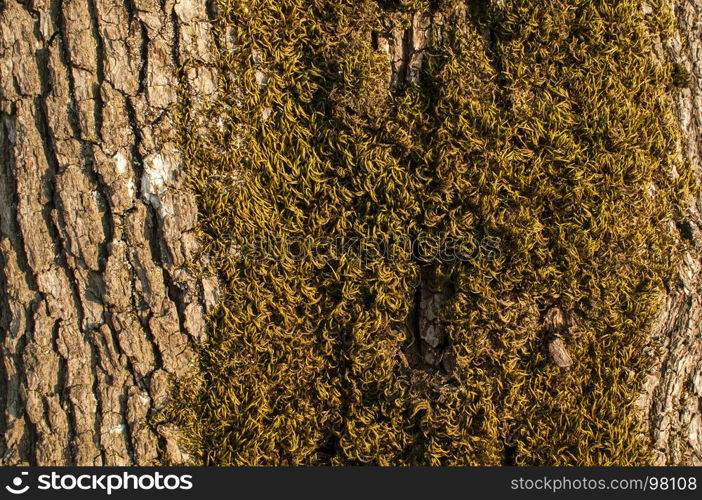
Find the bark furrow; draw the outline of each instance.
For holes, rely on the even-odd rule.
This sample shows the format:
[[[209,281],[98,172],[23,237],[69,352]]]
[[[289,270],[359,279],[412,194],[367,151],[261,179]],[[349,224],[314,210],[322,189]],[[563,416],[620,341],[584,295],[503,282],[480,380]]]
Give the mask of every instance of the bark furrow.
[[[188,456],[179,445],[177,428],[157,418],[168,404],[174,381],[188,376],[196,361],[194,346],[205,337],[205,315],[217,300],[216,279],[192,277],[185,265],[197,255],[197,202],[186,189],[182,161],[175,136],[177,106],[205,109],[217,89],[216,72],[210,67],[214,5],[206,0],[0,0],[0,355],[0,463],[8,465],[121,465],[188,462]],[[661,350],[640,401],[658,464],[702,464],[702,194],[691,201],[688,217],[675,230],[685,245],[676,280],[671,284],[652,335]],[[674,61],[689,80],[674,92],[676,111],[684,137],[680,148],[702,181],[702,37],[702,0],[669,0],[678,20],[678,33],[655,48],[656,55]],[[442,18],[416,14],[409,28],[389,26],[387,32],[374,35],[377,48],[387,53],[390,85],[417,80],[432,29],[441,30]],[[442,293],[420,290],[416,315],[423,361],[438,369],[442,366],[443,334],[433,321]]]
[[[157,424],[158,416],[168,402],[174,380],[186,376],[195,361],[193,346],[204,336],[205,295],[213,294],[213,280],[197,281],[183,268],[196,252],[195,224],[197,208],[185,189],[181,158],[175,143],[174,120],[179,98],[177,71],[182,65],[191,104],[196,105],[215,87],[208,72],[210,25],[204,0],[167,1],[53,0],[7,1],[0,10],[0,105],[2,153],[0,160],[0,274],[3,290],[0,301],[0,326],[2,345],[0,448],[3,463],[109,465],[180,463],[188,460],[178,446],[177,429]]]

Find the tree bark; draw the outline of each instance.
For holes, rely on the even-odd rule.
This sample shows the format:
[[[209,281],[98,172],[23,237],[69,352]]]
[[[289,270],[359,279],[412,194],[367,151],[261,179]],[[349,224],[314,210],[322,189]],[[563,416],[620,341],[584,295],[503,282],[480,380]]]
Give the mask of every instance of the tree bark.
[[[210,21],[214,7],[203,0],[124,0],[0,0],[0,348],[2,355],[0,378],[0,455],[4,464],[61,465],[119,465],[188,462],[188,456],[178,445],[178,429],[159,422],[175,380],[187,377],[195,362],[194,345],[205,337],[205,314],[217,300],[216,280],[192,276],[183,266],[196,256],[196,203],[185,187],[181,157],[174,138],[177,105],[205,106],[216,88],[215,73],[207,67],[213,38]],[[702,463],[702,195],[692,201],[687,219],[676,229],[685,245],[677,279],[671,285],[651,337],[661,345],[659,360],[639,400],[659,464]],[[684,134],[683,151],[701,180],[702,62],[702,0],[673,0],[680,32],[658,47],[659,54],[683,65],[691,74],[688,88],[675,91],[676,110]],[[413,28],[380,42],[380,49],[389,52],[391,81],[416,79],[432,18],[416,15]],[[430,324],[431,311],[421,306],[437,300],[421,291],[419,324]],[[440,332],[426,328],[418,335],[430,345]]]
[[[653,337],[661,346],[655,369],[649,376],[642,399],[642,403],[654,449],[654,463],[659,465],[672,464],[702,465],[702,196],[699,192],[691,201],[687,218],[677,227],[677,233],[685,246],[676,279],[672,282],[653,332]],[[702,149],[702,28],[702,0],[677,0],[669,3],[677,18],[678,30],[675,36],[660,47],[661,54],[682,65],[690,74],[688,87],[674,92],[676,114],[683,134],[682,151],[692,166],[697,180],[702,180],[702,165],[699,160]]]
[[[176,69],[184,64],[183,80],[193,106],[215,86],[205,64],[209,54],[210,27],[204,0],[124,0],[4,0],[0,5],[0,284],[0,318],[2,365],[0,376],[0,454],[4,464],[61,465],[118,465],[186,462],[179,448],[174,428],[154,423],[167,402],[173,380],[186,376],[195,359],[193,344],[203,338],[204,312],[215,299],[212,281],[192,278],[182,267],[195,251],[196,204],[183,188],[181,158],[173,140],[175,107],[178,103]]]

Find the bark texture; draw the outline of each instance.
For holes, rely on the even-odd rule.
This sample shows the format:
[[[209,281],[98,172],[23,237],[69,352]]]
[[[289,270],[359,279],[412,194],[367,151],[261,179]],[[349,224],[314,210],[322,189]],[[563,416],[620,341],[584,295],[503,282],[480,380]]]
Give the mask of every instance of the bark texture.
[[[178,445],[178,429],[157,422],[176,379],[187,376],[195,360],[193,345],[204,338],[205,313],[218,299],[215,279],[195,279],[183,267],[195,254],[198,244],[193,232],[197,214],[196,202],[183,186],[181,157],[174,140],[174,111],[179,102],[196,107],[209,100],[217,85],[207,65],[211,41],[210,18],[215,8],[202,0],[0,0],[0,355],[0,456],[3,464],[62,465],[118,465],[187,462],[188,458]],[[692,200],[688,218],[677,229],[686,246],[676,282],[672,283],[653,333],[662,348],[641,400],[658,464],[702,464],[702,195]],[[675,92],[677,114],[685,136],[684,151],[700,180],[702,137],[702,0],[672,1],[680,27],[677,35],[660,46],[661,54],[679,63],[691,73],[688,87]],[[377,43],[389,56],[391,82],[416,79],[430,29],[442,20],[417,14],[409,30],[393,29]],[[422,289],[417,297],[417,325],[424,363],[442,365],[443,333],[434,320],[442,294]],[[178,96],[179,83],[187,90]]]
[[[675,280],[671,283],[651,336],[658,347],[654,371],[649,375],[640,400],[641,410],[653,448],[653,463],[657,465],[702,465],[702,193],[698,193],[691,199],[687,218],[674,230],[681,241],[684,249]],[[696,179],[702,183],[702,165],[699,160],[702,149],[702,29],[702,0],[674,0],[667,3],[676,16],[678,28],[675,36],[654,46],[654,55],[680,65],[687,81],[681,88],[673,91],[675,111],[682,133],[681,151],[694,170]],[[403,79],[410,81],[416,79],[427,44],[428,32],[441,26],[442,18],[416,14],[409,29],[393,31],[386,41],[381,40],[380,48],[388,51],[391,64],[391,81],[393,85]],[[444,342],[441,330],[433,321],[443,299],[442,294],[421,287],[415,313],[418,318],[418,341],[424,363],[435,366],[442,364],[442,353],[436,349]],[[548,345],[555,364],[566,367],[572,362],[568,353],[562,345],[554,341]],[[499,4],[500,0],[490,0],[494,4]]]
[[[181,80],[189,90],[191,106],[214,88],[212,76],[207,73],[210,27],[204,0],[25,0],[0,1],[0,350],[2,357],[0,376],[0,455],[4,464],[60,465],[126,465],[186,461],[177,444],[177,429],[155,423],[168,398],[173,380],[187,375],[195,359],[192,347],[204,335],[204,310],[215,300],[213,282],[193,279],[182,267],[195,251],[196,204],[182,187],[181,159],[173,140],[178,81],[176,69],[185,64]]]
[[[691,202],[687,217],[677,229],[685,245],[676,280],[672,283],[653,333],[654,338],[662,344],[655,372],[650,375],[643,400],[643,406],[648,418],[650,436],[654,446],[656,464],[687,464],[702,465],[702,195],[698,194]],[[700,156],[702,148],[702,48],[702,0],[679,0],[671,3],[678,21],[678,33],[661,47],[665,55],[683,67],[689,74],[688,86],[675,92],[675,109],[684,137],[682,147],[686,158],[692,166],[698,180],[702,179]]]

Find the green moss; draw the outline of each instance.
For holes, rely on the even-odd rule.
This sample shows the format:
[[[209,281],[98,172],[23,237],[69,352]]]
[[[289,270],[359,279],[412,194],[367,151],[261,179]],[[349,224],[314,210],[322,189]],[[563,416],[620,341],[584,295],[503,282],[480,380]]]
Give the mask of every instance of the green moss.
[[[187,427],[189,443],[199,461],[210,464],[629,464],[647,460],[633,404],[647,365],[647,334],[663,284],[672,272],[673,245],[666,224],[680,215],[691,184],[689,171],[679,163],[675,150],[678,133],[665,90],[670,74],[648,57],[651,26],[665,25],[663,13],[646,21],[638,1],[603,2],[513,0],[496,9],[462,7],[456,2],[410,2],[400,5],[372,1],[238,0],[220,4],[219,30],[237,25],[237,50],[217,53],[223,93],[211,110],[213,120],[228,109],[228,121],[205,138],[190,131],[186,112],[180,129],[198,202],[203,249],[225,286],[200,358],[200,375],[182,387],[171,416]],[[300,259],[245,259],[232,251],[232,240],[240,244],[264,238],[343,238],[426,234],[460,238],[469,235],[495,240],[497,254],[482,254],[469,262],[426,265],[406,256],[363,263],[337,255],[322,259],[312,253]],[[382,32],[391,8],[396,19],[408,19],[416,9],[440,9],[446,20],[417,83],[391,91],[387,82],[388,59],[373,48],[371,32]],[[448,295],[441,313],[455,367],[448,371],[405,363],[403,354],[414,342],[408,323],[420,274],[439,278]],[[576,323],[566,341],[575,362],[569,371],[560,369],[549,360],[541,316],[554,304],[569,313]]]
[[[678,63],[673,63],[672,65],[671,74],[672,82],[675,87],[681,88],[685,88],[689,87],[690,83],[690,78],[691,76],[689,72],[682,64]]]

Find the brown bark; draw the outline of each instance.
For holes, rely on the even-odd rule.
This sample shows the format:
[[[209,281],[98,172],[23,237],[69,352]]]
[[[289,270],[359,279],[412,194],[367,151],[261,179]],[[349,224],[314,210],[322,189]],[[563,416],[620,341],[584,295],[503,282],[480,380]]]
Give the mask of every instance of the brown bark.
[[[658,320],[652,335],[661,345],[655,371],[649,376],[642,402],[655,452],[654,464],[687,464],[702,465],[702,195],[698,194],[691,201],[687,217],[677,229],[677,233],[685,245],[676,280],[671,284]],[[678,0],[672,3],[678,23],[678,31],[672,39],[665,42],[662,50],[669,59],[682,65],[690,74],[688,87],[675,91],[675,109],[684,137],[682,146],[685,156],[692,166],[697,179],[702,181],[702,165],[699,160],[702,149],[702,17],[702,0]]]
[[[206,0],[24,0],[0,0],[0,352],[3,358],[0,367],[0,454],[3,463],[109,465],[188,462],[178,443],[178,430],[156,422],[168,401],[174,380],[188,375],[195,360],[193,345],[204,336],[204,313],[216,300],[216,285],[213,279],[195,279],[182,266],[195,255],[196,204],[183,185],[181,155],[173,141],[177,83],[184,84],[188,105],[197,107],[217,87],[207,66],[211,36]],[[687,246],[679,270],[679,279],[671,286],[652,336],[661,343],[659,360],[640,399],[659,464],[702,463],[702,196],[696,197],[678,233]],[[702,0],[675,0],[680,33],[660,47],[661,54],[680,63],[691,72],[689,88],[676,91],[676,110],[685,135],[684,152],[701,180],[702,60]],[[421,63],[429,29],[440,20],[417,14],[410,30],[396,30],[378,46],[389,53],[391,81],[415,79]],[[442,333],[432,320],[440,295],[423,289],[418,296],[418,335],[426,349],[421,353],[426,363],[439,365]],[[182,80],[176,70],[183,65]]]
[[[196,204],[182,188],[181,160],[172,138],[177,85],[176,69],[183,62],[193,104],[214,85],[204,66],[187,64],[208,59],[209,25],[204,0],[124,0],[5,0],[0,8],[0,197],[0,318],[2,365],[0,376],[0,453],[3,463],[106,465],[147,464],[157,462],[184,462],[173,428],[152,425],[169,398],[172,380],[186,375],[195,358],[191,346],[203,336],[203,312],[213,292],[212,283],[194,280],[182,268],[195,249]]]

